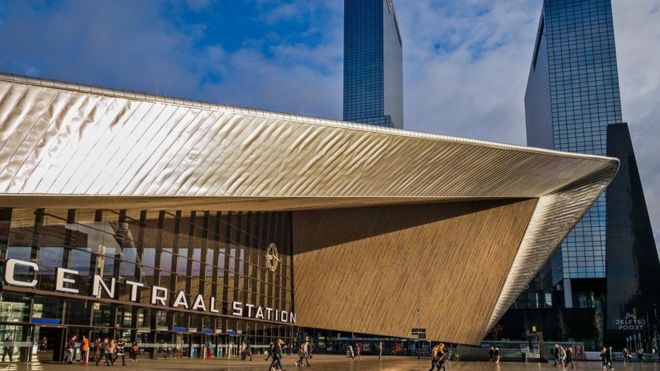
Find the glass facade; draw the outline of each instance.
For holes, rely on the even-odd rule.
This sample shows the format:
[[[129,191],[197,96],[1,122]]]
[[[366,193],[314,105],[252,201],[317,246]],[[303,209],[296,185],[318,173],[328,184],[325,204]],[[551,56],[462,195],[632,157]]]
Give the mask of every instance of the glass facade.
[[[271,341],[279,337],[287,342],[294,336],[292,278],[291,214],[284,212],[232,212],[141,210],[0,209],[1,226],[0,253],[5,281],[8,261],[35,262],[38,269],[20,263],[9,276],[22,283],[36,281],[32,288],[5,284],[0,292],[0,330],[4,338],[11,333],[17,343],[15,351],[25,358],[31,350],[19,347],[47,336],[54,359],[60,359],[63,339],[76,335],[92,339],[108,337],[125,338],[127,342],[138,341],[143,352],[155,357],[164,356],[198,357],[235,355],[241,340],[247,339],[256,351],[264,350]],[[64,284],[56,277],[66,268]],[[278,265],[272,265],[273,250],[277,253]],[[271,311],[259,317],[258,308]],[[99,276],[103,284],[93,281]]]
[[[611,5],[610,0],[545,0],[543,7],[525,98],[525,104],[528,145],[564,151],[600,155],[607,155],[607,125],[622,122],[621,108]],[[551,259],[552,283],[567,279],[602,278],[606,276],[606,197],[605,193],[596,202],[569,236],[563,241],[561,248]]]
[[[344,62],[343,119],[347,121],[390,127],[403,128],[402,42],[392,0],[344,0]]]
[[[630,135],[627,124],[608,125],[608,155],[621,159],[619,173],[608,188],[608,199],[607,208],[608,216],[607,233],[608,259],[606,331],[614,346],[620,347],[652,349],[660,347],[660,321],[658,309],[660,302],[660,265],[655,242]]]

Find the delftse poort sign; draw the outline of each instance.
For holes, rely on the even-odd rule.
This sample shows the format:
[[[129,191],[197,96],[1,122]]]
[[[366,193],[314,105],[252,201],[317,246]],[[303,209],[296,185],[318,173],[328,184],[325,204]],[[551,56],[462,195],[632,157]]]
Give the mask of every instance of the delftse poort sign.
[[[637,319],[636,316],[630,313],[626,313],[625,318],[621,319],[616,319],[615,323],[618,329],[622,331],[638,331],[643,329],[646,324],[646,320],[642,319]]]
[[[129,294],[129,302],[138,303],[140,290],[150,290],[150,305],[191,310],[215,314],[219,314],[218,302],[215,297],[206,298],[200,294],[191,299],[184,291],[179,291],[173,296],[175,300],[170,300],[170,292],[168,288],[154,285],[148,289],[143,283],[127,280],[123,280],[122,284]],[[234,301],[231,307],[231,314],[234,316],[280,323],[296,324],[296,313],[275,308],[265,307]],[[36,279],[25,280],[16,278],[15,272],[17,267],[30,270],[36,273],[40,270],[37,263],[15,259],[8,259],[5,264],[4,281],[7,285],[28,288],[36,288],[38,283]],[[55,274],[55,291],[65,293],[81,295],[80,290],[75,288],[76,278],[80,273],[75,270],[64,268],[57,268]],[[119,295],[117,284],[119,280],[113,276],[108,283],[99,275],[93,275],[92,292],[90,296],[98,298],[105,296],[110,299],[117,299]]]

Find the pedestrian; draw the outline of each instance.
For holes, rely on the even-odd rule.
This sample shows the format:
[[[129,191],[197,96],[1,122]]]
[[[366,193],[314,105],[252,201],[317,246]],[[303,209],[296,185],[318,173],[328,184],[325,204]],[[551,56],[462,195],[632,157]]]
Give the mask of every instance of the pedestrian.
[[[355,357],[359,358],[357,359],[360,360],[361,360],[361,351],[360,346],[357,342],[355,345]]]
[[[494,353],[494,357],[496,365],[500,365],[501,355],[499,348],[497,347],[495,347]]]
[[[246,358],[246,350],[247,346],[246,345],[246,341],[244,340],[242,340],[240,346],[240,351],[241,359],[243,362]]]
[[[75,341],[77,337],[78,336],[73,336],[66,342],[65,353],[64,363],[71,364],[73,363],[73,360],[75,352]]]
[[[139,346],[137,341],[134,341],[131,346],[130,350],[130,354],[131,362],[137,362],[137,357],[139,350]]]
[[[611,371],[613,368],[613,356],[612,347],[610,346],[608,347],[606,347],[605,351],[606,367],[608,367]]]
[[[624,347],[622,351],[623,361],[624,366],[626,366],[627,363],[632,363],[632,356],[629,350],[625,347]]]
[[[559,351],[560,367],[564,367],[565,366],[566,358],[566,352],[564,348],[560,345],[559,347]]]
[[[643,363],[644,361],[644,351],[642,347],[641,346],[638,350],[637,348],[637,352],[636,352],[639,362]]]
[[[606,356],[607,351],[606,347],[603,346],[600,352],[600,356],[602,365],[602,368],[606,368],[607,366],[607,354]]]
[[[98,366],[101,360],[105,358],[105,362],[106,366],[110,366],[110,360],[109,343],[108,338],[104,338],[103,342],[102,342],[98,348],[99,350],[99,356],[96,362],[96,366]]]
[[[571,368],[575,368],[573,361],[574,359],[574,351],[573,347],[568,347],[566,350],[566,359],[565,364],[566,368],[570,363]]]
[[[89,341],[87,337],[83,336],[81,343],[81,363],[86,364],[88,363],[89,349],[89,345],[90,347]]]
[[[488,352],[489,354],[489,360],[490,362],[494,362],[494,347],[491,345]]]
[[[121,338],[117,341],[116,346],[116,355],[115,360],[120,357],[121,357],[123,367],[124,366],[126,366],[125,359],[125,348],[126,344],[125,339]]]
[[[110,339],[109,342],[108,350],[109,350],[111,364],[113,365],[117,358],[117,343],[115,339]]]
[[[349,345],[348,348],[348,356],[350,356],[353,360],[355,357],[355,353],[352,345]]]
[[[382,357],[384,346],[384,345],[383,341],[380,341],[378,347],[379,352],[378,359],[381,359]]]
[[[245,353],[246,351],[245,357],[249,357],[249,360],[252,361],[252,356],[251,345],[248,339],[246,342],[246,346]]]
[[[43,337],[40,343],[40,351],[42,352],[46,352],[47,348],[48,341],[47,337]]]
[[[430,367],[429,371],[434,371],[434,370],[436,367],[438,361],[439,345],[437,345],[433,347],[431,351],[431,369]]]
[[[302,367],[303,365],[303,361],[305,361],[307,365],[307,367],[310,367],[309,359],[308,358],[309,344],[307,340],[306,340],[301,343],[301,344],[299,348],[299,358],[297,362],[296,360],[296,367]]]
[[[556,367],[559,365],[561,368],[560,356],[559,345],[557,344],[556,343],[553,349],[553,362],[554,362],[553,366]]]
[[[9,362],[13,362],[13,356],[14,346],[13,337],[12,335],[8,335],[4,340],[2,361],[4,364],[5,360],[5,358],[8,354],[9,358]]]
[[[102,357],[102,342],[100,338],[96,338],[98,339],[94,342],[94,356],[93,361],[97,361],[101,359]]]
[[[437,369],[439,371],[441,370],[446,371],[445,366],[446,361],[448,357],[448,353],[447,350],[448,350],[443,343],[440,343],[439,346]]]

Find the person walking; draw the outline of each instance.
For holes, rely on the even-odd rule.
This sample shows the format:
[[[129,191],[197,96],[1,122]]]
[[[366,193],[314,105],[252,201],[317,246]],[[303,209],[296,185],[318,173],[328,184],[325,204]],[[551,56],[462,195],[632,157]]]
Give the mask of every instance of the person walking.
[[[491,345],[488,352],[489,354],[489,360],[490,362],[494,362],[494,347]]]
[[[355,345],[355,357],[359,358],[357,359],[360,360],[361,360],[361,351],[360,346],[357,342]]]
[[[498,365],[500,364],[501,356],[501,355],[500,351],[498,347],[495,347],[494,354],[495,364]]]
[[[47,337],[43,337],[40,343],[40,352],[46,352],[47,348],[48,341]]]
[[[446,371],[445,366],[448,354],[447,349],[443,343],[440,343],[439,346],[438,357],[438,361],[436,366],[438,371],[442,370]]]
[[[566,350],[566,356],[565,367],[568,367],[569,363],[572,369],[576,368],[575,367],[573,362],[574,358],[574,351],[573,347],[568,347]]]
[[[83,336],[81,343],[81,358],[80,362],[86,365],[88,362],[89,352],[89,348],[90,346],[89,341],[87,337]]]
[[[605,347],[605,355],[606,367],[611,370],[614,369],[613,366],[613,355],[612,348],[610,345],[609,347]]]
[[[252,356],[251,345],[249,341],[249,340],[246,341],[245,356],[246,358],[249,357],[249,360],[252,361]]]
[[[560,363],[559,361],[560,367],[564,367],[565,366],[566,358],[566,352],[564,348],[560,345],[559,348],[559,357]]]
[[[438,360],[438,353],[439,345],[436,345],[432,348],[431,353],[431,369],[430,367],[429,371],[434,371],[434,370],[436,367]]]
[[[68,364],[72,364],[75,352],[75,341],[77,337],[78,336],[72,336],[66,343],[65,354],[64,363]]]
[[[632,363],[632,356],[629,350],[625,347],[622,350],[623,362],[624,368],[629,362]]]
[[[114,338],[109,340],[109,344],[108,348],[109,354],[109,358],[112,366],[116,360],[117,356],[117,344],[115,339]]]
[[[553,366],[556,367],[561,365],[560,362],[560,356],[559,345],[557,344],[555,344],[553,350]]]
[[[383,341],[380,341],[378,347],[379,352],[378,359],[380,360],[382,357],[384,346],[384,345]]]
[[[644,351],[642,347],[641,347],[636,351],[637,357],[639,362],[642,363],[644,362]]]
[[[286,371],[283,367],[281,362],[283,354],[282,346],[284,342],[280,339],[277,339],[274,343],[271,349],[270,355],[273,359],[270,365],[269,370],[275,370]]]
[[[96,338],[98,339],[94,342],[94,356],[93,361],[98,362],[98,360],[100,360],[102,356],[102,342],[100,338]]]
[[[9,358],[9,362],[13,362],[13,356],[14,346],[13,337],[12,335],[8,335],[4,340],[2,361],[4,364],[5,360],[5,358],[8,354]]]
[[[303,361],[305,361],[307,365],[307,367],[310,367],[309,359],[308,358],[309,344],[307,340],[306,340],[301,343],[301,344],[299,348],[299,360],[295,363],[297,368],[298,367],[302,367],[303,365]]]
[[[102,359],[105,359],[105,362],[106,366],[110,366],[110,358],[111,356],[109,348],[109,343],[108,338],[104,338],[103,342],[100,345],[98,349],[99,349],[99,356],[96,362],[96,366],[98,366]]]
[[[131,346],[130,351],[130,356],[131,362],[137,362],[137,357],[139,350],[139,346],[137,341],[134,341]]]
[[[116,355],[115,360],[120,357],[121,357],[123,367],[124,366],[126,366],[125,359],[125,349],[126,343],[124,339],[120,338],[116,344]]]

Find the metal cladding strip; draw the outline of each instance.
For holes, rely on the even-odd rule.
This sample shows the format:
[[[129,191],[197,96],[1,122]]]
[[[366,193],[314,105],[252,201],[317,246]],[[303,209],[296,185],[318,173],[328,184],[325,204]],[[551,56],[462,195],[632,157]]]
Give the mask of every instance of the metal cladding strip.
[[[493,312],[484,336],[492,329],[558,246],[614,178],[618,168],[617,163],[613,163],[558,191],[540,198],[529,224]]]
[[[71,84],[0,75],[0,170],[0,198],[27,195],[86,197],[173,197],[194,204],[196,197],[239,199],[309,198],[313,199],[380,198],[386,204],[393,198],[435,200],[465,198],[527,198],[544,196],[616,161],[603,157],[573,154],[364,125],[115,91]]]

